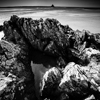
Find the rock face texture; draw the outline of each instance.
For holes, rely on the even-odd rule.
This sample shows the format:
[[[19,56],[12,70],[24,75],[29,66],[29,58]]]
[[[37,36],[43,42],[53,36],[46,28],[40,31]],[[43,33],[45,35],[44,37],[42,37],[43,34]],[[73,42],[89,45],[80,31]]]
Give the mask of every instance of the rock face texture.
[[[35,94],[34,81],[34,76],[31,70],[28,69],[32,66],[30,66],[30,63],[27,58],[28,58],[28,56],[25,52],[24,49],[23,49],[18,45],[16,45],[10,42],[4,41],[6,40],[1,40],[0,43],[0,99],[3,100],[32,100],[36,98],[36,96],[32,94]]]
[[[78,66],[80,65],[73,63],[75,62],[70,62],[60,73],[59,69],[55,68],[51,68],[50,70],[45,73],[41,84],[42,84],[41,91],[42,89],[41,94],[42,98],[47,98],[51,100],[74,100],[76,97],[76,100],[84,100],[88,98],[88,96],[95,96],[93,97],[97,100],[100,100],[100,85],[99,87],[100,78],[98,70],[99,70],[99,65],[98,67],[96,66],[92,66],[90,69],[90,66],[86,67]],[[91,100],[93,99],[88,99]]]
[[[76,100],[100,100],[100,85],[99,87],[100,81],[100,46],[100,33],[93,34],[88,31],[85,30],[81,31],[77,30],[75,31],[68,26],[69,25],[64,26],[60,24],[60,22],[55,19],[51,19],[47,18],[46,20],[41,19],[37,20],[33,20],[30,18],[19,18],[18,16],[14,15],[12,15],[9,21],[5,21],[1,27],[0,25],[0,31],[4,31],[4,36],[0,42],[0,100],[48,100],[74,100],[76,97]],[[39,66],[41,66],[40,68],[39,70]]]

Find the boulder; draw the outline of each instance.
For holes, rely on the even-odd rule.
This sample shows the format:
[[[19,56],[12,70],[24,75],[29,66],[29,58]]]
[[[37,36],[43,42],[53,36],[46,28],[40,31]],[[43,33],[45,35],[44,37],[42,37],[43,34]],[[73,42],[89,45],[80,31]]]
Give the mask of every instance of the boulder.
[[[75,62],[73,62],[69,63],[63,70],[60,70],[54,67],[55,68],[52,68],[45,73],[43,77],[41,88],[42,91],[41,92],[42,94],[41,95],[43,99],[47,98],[51,100],[74,100],[76,97],[76,100],[84,100],[88,98],[89,98],[90,94],[92,97],[92,95],[97,99],[95,100],[99,100],[100,98],[99,99],[100,91],[100,83],[99,85],[100,79],[100,75],[99,71],[100,69],[98,65],[98,67],[94,66],[90,67],[92,66],[84,67],[79,65],[74,63]]]
[[[0,43],[0,100],[18,100],[16,99],[23,100],[31,100],[35,99],[36,100],[35,90],[34,85],[34,75],[31,70],[30,62],[27,59],[28,55],[24,54],[25,51],[21,48],[20,47],[17,43],[17,45],[11,42],[5,41],[6,40],[1,40]],[[24,60],[26,61],[28,62],[24,62]],[[21,53],[22,52],[24,53]]]

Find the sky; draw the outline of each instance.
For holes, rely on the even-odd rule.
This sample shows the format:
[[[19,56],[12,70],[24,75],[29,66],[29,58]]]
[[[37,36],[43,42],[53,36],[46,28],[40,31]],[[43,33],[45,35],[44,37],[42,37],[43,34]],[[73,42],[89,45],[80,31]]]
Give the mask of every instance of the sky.
[[[0,7],[5,6],[51,6],[51,4],[55,4],[53,5],[58,6],[73,7],[100,7],[100,0],[0,0]]]

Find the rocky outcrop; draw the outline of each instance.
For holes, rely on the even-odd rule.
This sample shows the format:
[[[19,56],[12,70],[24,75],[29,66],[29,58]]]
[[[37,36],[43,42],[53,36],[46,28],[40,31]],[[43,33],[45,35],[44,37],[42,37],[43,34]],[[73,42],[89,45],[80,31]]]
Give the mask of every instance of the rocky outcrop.
[[[33,20],[30,18],[20,18],[16,16],[12,16],[10,20],[8,22],[4,22],[4,28],[5,40],[9,41],[9,40],[14,42],[15,43],[19,42],[21,40],[20,37],[21,36],[27,44],[28,46],[29,44],[33,51],[33,48],[35,53],[34,55],[33,53],[34,57],[36,54],[36,53],[42,55],[40,56],[45,56],[49,57],[48,60],[51,56],[52,59],[55,59],[53,65],[51,66],[56,66],[57,64],[64,67],[66,64],[67,63],[73,60],[75,62],[77,62],[79,59],[81,63],[83,59],[81,61],[80,59],[80,55],[82,51],[87,45],[87,41],[89,41],[88,37],[89,38],[90,37],[89,32],[85,31],[74,31],[68,26],[64,26],[60,24],[57,20],[53,19],[49,19],[49,18],[45,20],[42,19],[38,20]],[[33,57],[34,61],[35,61],[40,63],[41,59],[37,59],[39,61],[36,61],[36,58],[34,59]],[[44,60],[42,63],[45,62]],[[90,46],[89,43],[88,45]]]
[[[19,100],[17,99],[22,100],[27,100],[25,99],[30,100],[37,99],[35,93],[34,80],[34,76],[31,70],[31,68],[29,60],[28,60],[29,58],[27,54],[28,51],[26,51],[24,50],[28,48],[24,48],[20,47],[20,45],[12,43],[13,42],[4,41],[6,40],[1,40],[0,43],[0,100]]]
[[[4,34],[5,34],[5,40],[7,40],[7,41],[13,41],[15,44],[18,44],[18,42],[22,40],[23,37],[23,41],[25,41],[25,43],[29,46],[30,45],[30,50],[33,50],[33,48],[35,53],[33,53],[33,56],[35,56],[37,52],[37,54],[40,54],[41,56],[43,56],[43,57],[46,56],[48,59],[50,58],[51,59],[51,58],[56,60],[54,60],[54,63],[52,64],[52,66],[56,66],[56,65],[59,65],[64,67],[68,62],[70,62],[70,61],[74,61],[74,62],[79,63],[80,62],[81,64],[85,64],[86,63],[86,59],[83,59],[84,57],[82,56],[82,53],[85,50],[85,48],[88,48],[90,47],[94,49],[96,49],[99,50],[99,41],[98,41],[99,40],[99,34],[97,34],[96,35],[89,32],[89,31],[85,31],[84,29],[83,31],[79,31],[78,29],[77,31],[72,30],[68,25],[64,26],[60,24],[60,23],[56,20],[55,19],[50,19],[48,18],[49,19],[43,20],[43,19],[40,19],[40,20],[33,20],[31,18],[20,18],[14,15],[14,16],[11,17],[11,19],[8,22],[4,22]],[[41,63],[40,61],[41,61],[41,59],[37,59],[37,61],[36,61],[36,58],[34,59],[34,57],[32,59],[34,59],[34,61]],[[44,62],[45,65],[45,61],[42,62],[43,63]]]
[[[74,100],[76,97],[76,100],[86,100],[89,96],[93,96],[96,100],[99,100],[100,98],[100,93],[99,95],[100,89],[100,84],[99,86],[100,78],[100,73],[97,71],[100,69],[98,65],[98,67],[94,66],[93,65],[90,69],[90,66],[86,67],[83,67],[78,65],[73,62],[69,63],[61,72],[60,70],[56,68],[52,68],[44,74],[43,79],[41,85],[42,83],[41,90],[42,90],[41,93],[42,98],[44,99],[46,98],[52,100]]]
[[[12,15],[9,21],[5,21],[1,27],[0,25],[0,31],[4,31],[4,36],[0,42],[0,75],[1,79],[0,90],[0,99],[3,100],[9,99],[10,100],[18,100],[16,99],[23,100],[42,100],[48,98],[46,99],[55,100],[73,100],[73,98],[77,98],[77,100],[87,100],[93,98],[97,100],[99,100],[99,91],[100,93],[99,86],[99,66],[100,46],[99,48],[100,42],[100,33],[94,34],[90,32],[85,30],[81,31],[77,30],[75,31],[68,26],[69,25],[64,26],[60,24],[60,22],[55,19],[50,19],[48,18],[44,20],[42,18],[38,20],[33,20],[30,18],[19,18],[18,16],[14,15]],[[41,66],[40,70],[39,66]]]

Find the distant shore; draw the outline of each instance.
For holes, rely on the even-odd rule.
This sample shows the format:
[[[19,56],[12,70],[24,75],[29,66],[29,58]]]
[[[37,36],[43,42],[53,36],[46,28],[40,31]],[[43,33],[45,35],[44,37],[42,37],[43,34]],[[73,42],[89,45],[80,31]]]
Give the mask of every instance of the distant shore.
[[[95,10],[100,9],[100,7],[71,7],[59,6],[53,6],[55,7],[47,6],[4,6],[0,7],[1,8],[38,8],[36,7],[43,8],[58,8],[56,9],[60,8],[64,8],[65,10],[65,8],[70,9],[78,8],[85,9],[90,9]]]

